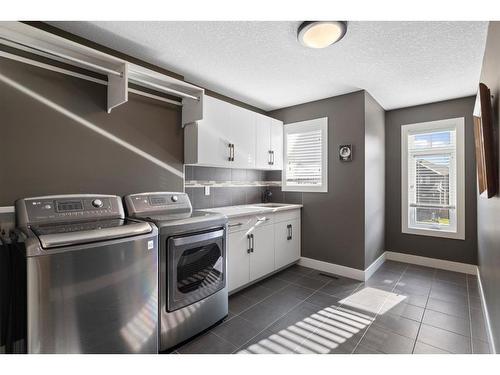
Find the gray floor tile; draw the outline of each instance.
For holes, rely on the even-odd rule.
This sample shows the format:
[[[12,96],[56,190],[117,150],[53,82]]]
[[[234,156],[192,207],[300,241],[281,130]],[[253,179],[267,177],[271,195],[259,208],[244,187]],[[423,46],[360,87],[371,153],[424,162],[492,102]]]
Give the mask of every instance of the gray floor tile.
[[[261,331],[250,322],[238,316],[237,316],[232,319],[218,326],[212,330],[213,333],[231,343],[237,347],[242,345],[249,340],[257,335]]]
[[[258,329],[263,329],[284,315],[295,306],[299,304],[302,301],[292,296],[282,295],[278,295],[279,291],[273,296],[272,300],[261,302],[241,314],[241,317],[253,323]]]
[[[314,270],[314,271],[308,274],[307,273],[307,277],[319,280],[328,282],[333,281],[338,281],[342,278],[341,277],[336,275],[325,273],[327,272],[318,271]]]
[[[432,278],[428,277],[424,277],[413,275],[409,275],[405,273],[399,280],[399,284],[404,285],[411,287],[423,289],[430,289],[431,285],[432,285]]]
[[[290,285],[290,283],[275,276],[271,276],[271,277],[264,280],[258,283],[259,286],[275,291],[280,290],[284,288],[289,285]]]
[[[287,336],[278,334],[268,330],[264,330],[258,335],[237,349],[235,353],[240,354],[293,354],[295,349],[300,343],[302,341],[300,337],[296,337],[292,335]]]
[[[362,285],[362,283],[358,281],[351,282],[347,283],[343,283],[335,281],[333,281],[321,287],[320,291],[324,293],[332,296],[336,296],[340,298],[344,298],[352,294],[356,289]]]
[[[429,294],[431,289],[429,285],[429,287],[424,286],[420,286],[413,284],[414,285],[409,285],[402,282],[398,282],[400,283],[397,283],[393,291],[396,293],[406,294],[413,295],[424,296],[426,300]]]
[[[467,276],[465,275],[467,274],[450,271],[442,270],[437,270],[435,276],[436,280],[442,280],[454,283],[465,286],[467,281]]]
[[[315,293],[315,291],[307,288],[302,287],[298,285],[289,284],[288,286],[279,291],[281,294],[290,295],[294,297],[299,299],[304,300],[311,296],[311,295]]]
[[[371,348],[363,346],[364,345],[358,345],[353,354],[385,354],[383,353]]]
[[[320,291],[313,293],[308,299],[307,297],[306,301],[315,305],[322,308],[327,307],[335,307],[339,305],[340,305],[340,298],[323,293]]]
[[[386,314],[382,315],[378,315],[372,325],[376,326],[383,329],[388,330],[411,339],[416,339],[419,329],[420,323],[410,319],[405,318],[401,316]]]
[[[415,306],[423,308],[425,308],[427,303],[428,297],[428,295],[424,295],[416,294],[394,289],[393,292],[395,295],[403,297],[404,299],[402,302]]]
[[[276,278],[283,280],[287,282],[294,282],[303,276],[302,274],[289,270],[291,269],[287,269],[285,270],[280,272],[275,275]]]
[[[424,324],[422,323],[417,340],[427,344],[453,353],[462,354],[467,354],[471,353],[471,345],[470,338],[442,329]]]
[[[301,328],[305,330],[312,330],[311,332],[320,324],[311,317],[320,310],[322,309],[317,306],[307,302],[303,302],[274,323],[269,327],[267,329],[273,332],[277,333],[282,330],[288,329]]]
[[[491,354],[488,342],[476,339],[473,339],[472,341],[473,353],[476,354]]]
[[[287,269],[293,272],[303,274],[301,275],[306,275],[316,271],[316,270],[306,267],[298,265],[299,264],[295,264],[291,266]]]
[[[414,349],[413,354],[451,354],[451,353],[439,348],[434,347],[430,345],[420,342],[417,341]]]
[[[422,322],[426,324],[453,332],[461,335],[470,337],[471,333],[470,324],[468,319],[461,318],[439,312],[431,310],[426,310]]]
[[[424,308],[406,303],[401,302],[387,310],[387,313],[398,316],[401,316],[421,323],[423,316],[424,312]]]
[[[444,313],[450,315],[462,318],[467,319],[469,315],[468,307],[467,304],[460,304],[448,302],[433,298],[429,298],[426,308],[432,310]]]
[[[328,283],[328,281],[322,280],[313,279],[306,276],[304,276],[292,282],[295,284],[306,288],[307,288],[315,290],[319,289]]]
[[[408,265],[409,264],[388,260],[386,260],[379,268],[378,270],[387,270],[389,271],[403,273],[403,271],[407,269]]]
[[[253,300],[256,302],[259,302],[267,298],[275,292],[274,290],[262,287],[262,286],[257,285],[253,285],[245,289],[240,292],[242,296],[248,299]]]
[[[229,354],[233,352],[237,347],[225,340],[221,338],[210,332],[209,332],[201,336],[196,338],[188,343],[177,350],[181,354]]]
[[[404,274],[404,275],[418,277],[428,278],[432,279],[435,275],[436,269],[428,267],[416,265],[409,265]]]
[[[467,287],[466,285],[462,285],[446,282],[448,281],[435,280],[432,285],[432,289],[434,292],[434,290],[442,293],[446,293],[450,292],[456,294],[460,294],[466,296],[468,292],[467,291]]]
[[[239,293],[233,295],[229,297],[229,311],[234,314],[239,314],[257,303],[255,300],[248,299],[239,292]]]
[[[367,331],[365,335],[359,344],[366,347],[388,354],[411,354],[414,346],[414,340],[397,334],[393,332],[379,328],[379,327],[372,325]]]

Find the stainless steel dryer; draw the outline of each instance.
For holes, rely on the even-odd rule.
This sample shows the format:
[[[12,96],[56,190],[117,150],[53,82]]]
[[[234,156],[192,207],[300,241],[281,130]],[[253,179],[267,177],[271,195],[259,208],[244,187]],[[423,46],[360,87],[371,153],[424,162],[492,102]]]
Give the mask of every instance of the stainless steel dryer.
[[[25,253],[21,256],[25,262],[18,262],[26,273],[26,349],[28,353],[158,353],[158,262],[157,229],[147,222],[125,219],[121,197],[107,195],[62,195],[21,199],[16,202],[16,219],[18,228],[25,234]]]
[[[160,350],[164,351],[175,346],[208,328],[228,315],[228,299],[226,265],[226,233],[227,217],[221,214],[193,211],[188,195],[184,193],[159,192],[129,195],[124,198],[129,217],[153,222],[159,228],[160,270],[160,282],[159,286],[160,304]]]

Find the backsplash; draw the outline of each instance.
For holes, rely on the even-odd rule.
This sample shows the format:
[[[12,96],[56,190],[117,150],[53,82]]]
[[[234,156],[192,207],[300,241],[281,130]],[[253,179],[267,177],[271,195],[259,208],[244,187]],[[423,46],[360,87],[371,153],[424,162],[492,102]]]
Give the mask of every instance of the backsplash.
[[[270,171],[258,170],[192,166],[185,166],[185,190],[188,195],[195,209],[200,209],[226,206],[259,203],[263,203],[265,190],[268,190],[273,194],[268,201],[278,203],[302,203],[302,193],[281,191],[281,171]],[[205,186],[210,186],[210,195],[205,195]]]
[[[185,166],[185,190],[188,195],[195,209],[209,208],[236,205],[259,203],[263,202],[263,196],[266,189],[281,190],[281,171],[270,171],[243,169],[236,169],[209,167],[190,166]],[[210,194],[205,196],[205,186],[210,186]]]

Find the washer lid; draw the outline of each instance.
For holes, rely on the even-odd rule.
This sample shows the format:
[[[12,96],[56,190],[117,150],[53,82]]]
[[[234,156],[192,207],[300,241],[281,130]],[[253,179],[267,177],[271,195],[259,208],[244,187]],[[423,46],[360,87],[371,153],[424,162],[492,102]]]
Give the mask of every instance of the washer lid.
[[[131,220],[116,219],[104,220],[88,221],[58,224],[48,224],[29,227],[38,238],[43,248],[47,249],[79,244],[89,243],[150,233],[152,230],[150,223]]]

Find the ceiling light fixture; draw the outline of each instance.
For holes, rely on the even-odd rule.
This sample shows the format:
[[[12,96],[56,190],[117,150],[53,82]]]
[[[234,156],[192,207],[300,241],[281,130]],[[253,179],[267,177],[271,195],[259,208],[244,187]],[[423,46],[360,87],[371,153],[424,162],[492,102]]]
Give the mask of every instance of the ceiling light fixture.
[[[343,21],[305,21],[299,27],[297,36],[300,43],[304,46],[311,48],[324,48],[337,42],[344,37],[347,29],[347,22]]]

